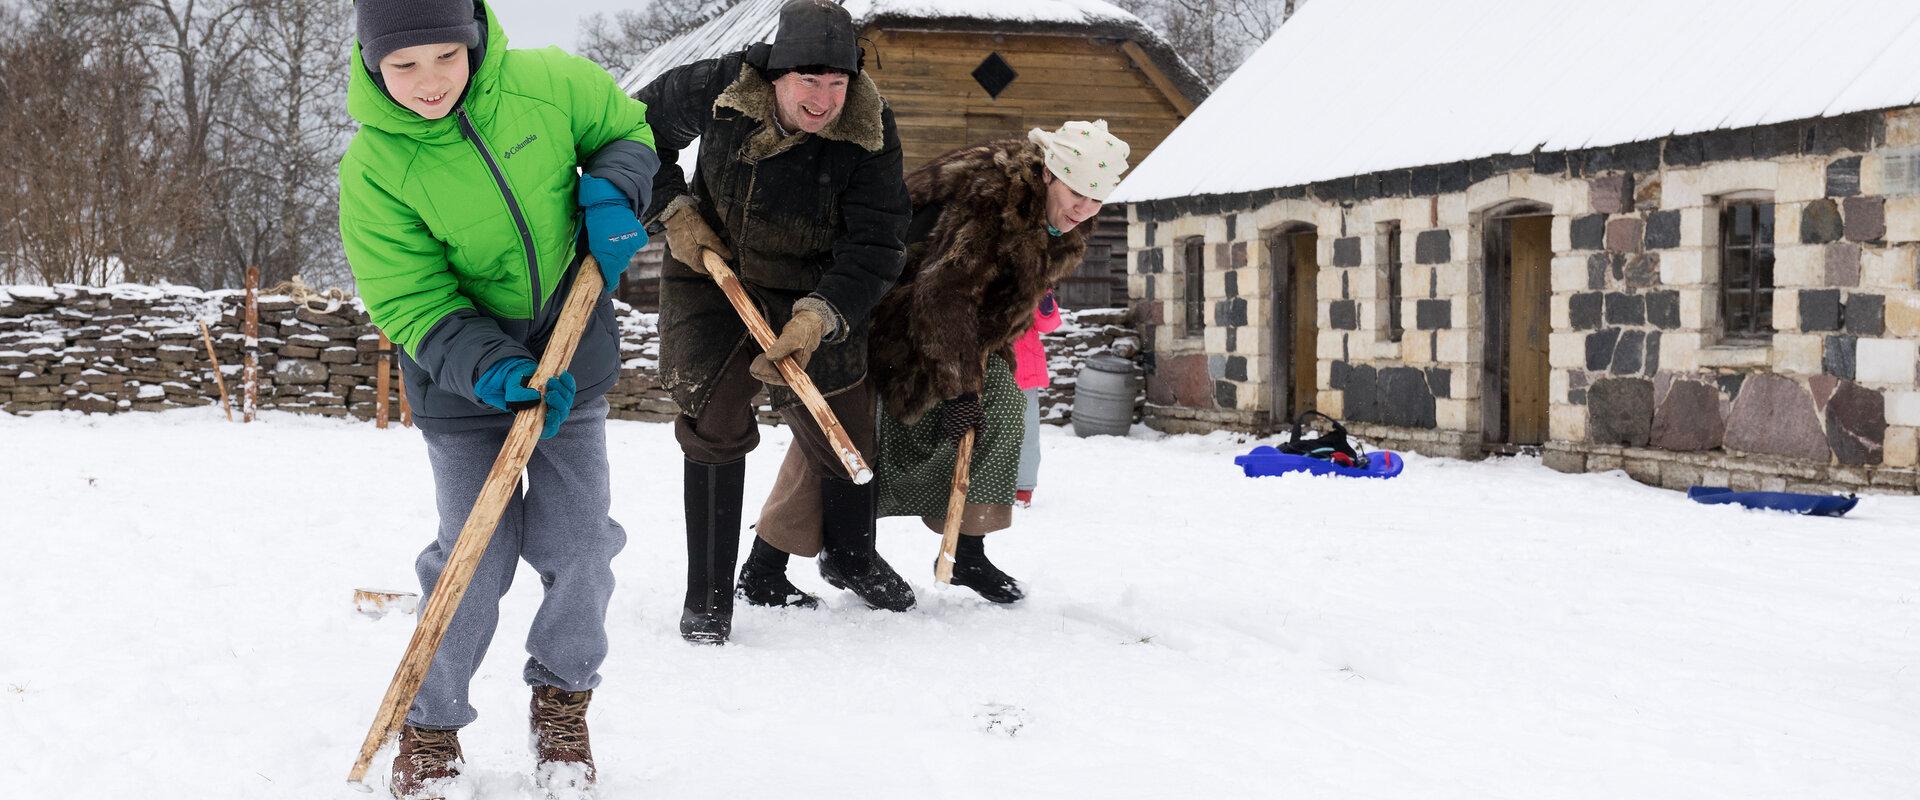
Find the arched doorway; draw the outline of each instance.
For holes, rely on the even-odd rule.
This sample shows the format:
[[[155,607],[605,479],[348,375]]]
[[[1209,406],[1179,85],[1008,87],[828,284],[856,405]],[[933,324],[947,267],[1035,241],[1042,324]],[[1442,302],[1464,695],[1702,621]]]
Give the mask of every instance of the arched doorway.
[[[1269,362],[1271,425],[1275,431],[1286,429],[1298,414],[1313,409],[1318,388],[1317,375],[1318,306],[1317,289],[1317,231],[1312,225],[1290,225],[1269,233],[1264,237],[1271,280],[1270,307],[1271,346]]]

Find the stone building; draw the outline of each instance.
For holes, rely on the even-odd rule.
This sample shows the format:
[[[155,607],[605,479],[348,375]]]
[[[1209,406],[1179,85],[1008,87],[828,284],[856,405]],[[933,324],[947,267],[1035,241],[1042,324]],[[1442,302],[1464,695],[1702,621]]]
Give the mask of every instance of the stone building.
[[[1112,130],[1132,144],[1135,163],[1147,155],[1206,97],[1207,86],[1161,37],[1135,16],[1102,0],[1029,0],[1022,2],[967,0],[848,0],[844,4],[860,27],[868,72],[896,114],[908,171],[944,152],[990,139],[1023,136],[1032,127],[1054,128],[1070,119],[1107,119]],[[782,0],[745,0],[710,22],[661,46],[635,67],[621,83],[631,93],[668,69],[700,59],[716,57],[773,37]],[[1060,287],[1062,303],[1075,308],[1119,306],[1125,304],[1125,212],[1116,205],[1102,220],[1082,267]],[[622,295],[643,308],[654,302],[643,288]],[[659,255],[647,254],[640,265],[657,275]]]
[[[1912,3],[1829,4],[1767,0],[1649,22],[1630,1],[1584,3],[1580,13],[1528,0],[1321,0],[1301,10],[1119,187],[1115,200],[1131,203],[1129,296],[1153,352],[1147,420],[1161,429],[1273,431],[1307,408],[1333,414],[1382,445],[1463,458],[1533,449],[1561,471],[1623,469],[1644,483],[1916,489],[1916,433],[1920,431],[1920,292],[1915,291],[1920,222],[1920,8]]]

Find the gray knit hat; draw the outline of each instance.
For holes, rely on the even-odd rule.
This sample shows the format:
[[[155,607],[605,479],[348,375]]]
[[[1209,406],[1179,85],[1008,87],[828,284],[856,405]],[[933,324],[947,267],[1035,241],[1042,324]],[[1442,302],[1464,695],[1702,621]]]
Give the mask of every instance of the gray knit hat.
[[[415,46],[440,43],[459,43],[474,48],[481,41],[475,0],[358,0],[354,3],[358,39],[366,67],[377,73],[381,59],[397,50]]]

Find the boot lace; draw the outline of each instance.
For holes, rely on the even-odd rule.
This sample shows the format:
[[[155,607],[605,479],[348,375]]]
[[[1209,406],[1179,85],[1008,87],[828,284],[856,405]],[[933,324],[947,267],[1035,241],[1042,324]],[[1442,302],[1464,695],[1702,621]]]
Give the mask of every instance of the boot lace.
[[[444,771],[451,762],[460,758],[460,749],[456,730],[438,730],[415,728],[413,732],[413,746],[406,755],[416,771]]]
[[[542,747],[551,751],[581,754],[589,753],[589,741],[585,718],[591,692],[550,691],[540,693],[540,702],[535,704],[534,721]]]

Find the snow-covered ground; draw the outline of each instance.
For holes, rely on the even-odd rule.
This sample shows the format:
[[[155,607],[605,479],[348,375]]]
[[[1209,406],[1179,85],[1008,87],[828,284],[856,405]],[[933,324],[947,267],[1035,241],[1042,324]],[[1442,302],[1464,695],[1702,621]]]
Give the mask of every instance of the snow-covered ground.
[[[883,523],[883,553],[913,581],[922,605],[901,616],[863,609],[796,559],[796,581],[830,599],[817,613],[741,609],[732,647],[692,648],[675,633],[684,564],[677,450],[666,425],[614,422],[616,516],[630,533],[611,619],[615,647],[590,716],[607,798],[1912,798],[1920,794],[1920,499],[1870,497],[1846,520],[1803,518],[1699,505],[1619,476],[1566,476],[1526,459],[1470,463],[1414,457],[1396,481],[1240,477],[1229,458],[1250,446],[1229,436],[1081,440],[1049,427],[1038,503],[989,549],[1030,591],[1025,605],[1002,609],[930,580],[936,538],[908,520]],[[433,527],[423,443],[413,431],[275,414],[249,427],[197,409],[156,415],[0,417],[0,798],[357,798],[342,779],[414,622],[409,615],[370,621],[350,609],[354,587],[413,588],[410,563]],[[538,597],[538,581],[523,572],[474,693],[483,716],[463,733],[473,798],[529,798],[520,641]],[[772,430],[749,466],[749,505],[763,496],[788,436]]]

